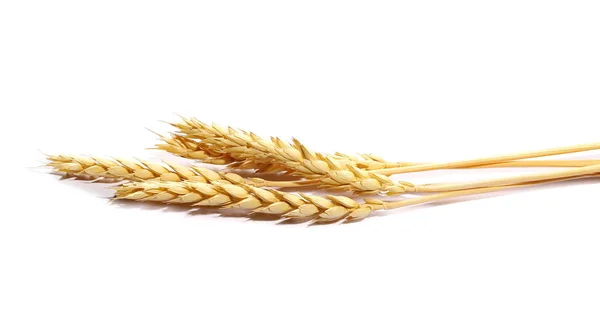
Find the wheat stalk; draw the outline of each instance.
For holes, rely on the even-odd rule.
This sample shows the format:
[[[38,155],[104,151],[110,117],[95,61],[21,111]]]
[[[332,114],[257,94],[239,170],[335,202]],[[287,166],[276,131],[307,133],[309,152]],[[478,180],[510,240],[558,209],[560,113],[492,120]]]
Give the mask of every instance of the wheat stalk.
[[[600,164],[593,164],[588,166],[570,168],[566,170],[534,174],[514,176],[482,181],[471,182],[452,184],[439,184],[421,185],[419,186],[407,183],[403,183],[404,187],[402,190],[410,192],[432,192],[451,191],[492,186],[504,186],[526,182],[550,180],[568,177],[575,177],[595,174],[600,172]],[[378,170],[377,173],[383,176],[411,172],[416,172],[443,169],[466,167],[472,167],[515,160],[565,154],[600,149],[600,142],[590,144],[571,146],[514,154],[445,163],[430,164]]]
[[[476,167],[526,159],[567,154],[600,149],[600,143],[587,144],[556,148],[533,151],[522,153],[503,155],[498,156],[443,163],[437,163],[388,168],[377,170],[377,172],[383,175],[391,175],[405,173],[445,169]],[[598,161],[592,160],[591,161],[577,162],[582,166],[589,166],[599,164]],[[543,163],[547,161],[535,161]]]
[[[209,126],[195,119],[183,119],[183,123],[173,124],[183,133],[190,138],[201,140],[202,144],[214,150],[220,150],[224,154],[228,154],[238,161],[260,161],[260,163],[271,163],[281,169],[289,169],[293,170],[292,174],[311,179],[318,179],[324,188],[336,190],[346,190],[361,194],[384,193],[390,195],[418,191],[419,187],[406,182],[394,182],[387,176],[398,173],[432,170],[443,168],[477,167],[501,163],[501,166],[527,164],[538,165],[549,162],[535,161],[514,161],[522,159],[562,154],[600,148],[599,144],[584,145],[533,152],[457,162],[407,166],[383,169],[372,171],[362,169],[356,160],[340,154],[332,156],[313,152],[294,138],[292,145],[277,138],[266,140],[247,132],[230,128],[226,128],[216,125]],[[568,164],[563,162],[555,164],[561,166]],[[581,164],[586,162],[575,162]],[[469,188],[467,184],[463,187]]]
[[[116,188],[115,199],[157,202],[172,204],[187,204],[195,206],[229,208],[238,208],[250,210],[254,213],[265,213],[293,219],[308,219],[317,222],[330,222],[344,219],[350,221],[362,219],[368,216],[372,211],[395,209],[448,199],[536,185],[582,178],[581,176],[575,176],[548,180],[528,182],[506,186],[497,186],[445,192],[392,201],[385,201],[374,199],[364,199],[362,203],[356,201],[348,197],[328,195],[324,197],[305,194],[296,194],[255,187],[250,185],[217,183],[211,184],[187,181],[181,182],[173,182],[151,181],[127,183]]]
[[[567,170],[557,171],[542,173],[522,175],[470,182],[434,184],[416,185],[407,188],[407,191],[423,193],[426,192],[441,192],[463,190],[477,188],[504,186],[526,183],[545,181],[550,181],[558,179],[569,179],[587,176],[597,176],[600,172],[600,164],[590,166],[571,168]]]
[[[230,127],[226,128],[217,124],[208,125],[194,118],[182,118],[182,123],[169,123],[178,129],[184,135],[172,134],[171,138],[159,135],[164,142],[156,147],[186,158],[195,158],[211,164],[229,164],[229,168],[257,169],[261,172],[270,171],[260,169],[269,166],[273,168],[273,160],[282,159],[274,155],[281,153],[277,148],[287,148],[287,154],[294,156],[299,156],[303,150],[309,149],[297,140],[291,145],[278,138],[274,137],[268,140],[246,131]],[[327,157],[353,164],[362,169],[374,171],[379,170],[395,170],[415,168],[421,168],[425,165],[439,165],[439,163],[389,162],[380,157],[370,154],[361,154],[360,157],[339,153],[328,155],[318,154],[323,157]],[[475,164],[451,168],[496,167],[572,167],[587,166],[600,163],[600,160],[576,160],[572,161],[556,160],[511,161],[506,159],[500,162],[491,164]],[[281,163],[275,172],[288,170],[285,163]],[[197,158],[192,156],[198,154]]]

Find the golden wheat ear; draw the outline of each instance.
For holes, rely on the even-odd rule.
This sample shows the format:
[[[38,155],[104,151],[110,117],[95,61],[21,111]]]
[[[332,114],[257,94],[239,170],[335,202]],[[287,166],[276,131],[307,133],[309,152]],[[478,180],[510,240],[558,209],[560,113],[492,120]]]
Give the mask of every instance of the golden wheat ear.
[[[107,178],[138,181],[149,180],[177,181],[190,180],[199,182],[222,181],[229,182],[244,181],[243,177],[234,177],[238,175],[215,172],[209,169],[193,166],[185,166],[170,162],[157,163],[135,159],[131,159],[90,157],[78,155],[49,155],[47,158],[47,165],[53,168],[54,172],[94,178]]]
[[[300,180],[280,181],[273,181],[255,177],[247,178],[233,172],[220,172],[194,165],[186,166],[171,162],[158,163],[134,159],[88,157],[79,155],[48,155],[46,165],[51,167],[55,172],[88,180],[98,180],[103,179],[136,181],[157,180],[174,182],[185,181],[190,181],[206,183],[212,183],[216,182],[236,184],[249,184],[260,187],[301,187],[318,185],[315,181]]]
[[[295,194],[269,189],[260,188],[249,185],[221,184],[212,184],[193,182],[176,182],[146,181],[123,184],[115,190],[115,199],[185,204],[197,206],[220,207],[224,209],[236,208],[249,210],[253,213],[257,213],[277,215],[283,218],[308,218],[314,221],[331,221],[347,219],[360,219],[366,217],[371,211],[382,209],[383,205],[376,203],[359,203],[350,198],[341,196],[331,196],[323,197],[305,194]]]
[[[186,118],[182,117],[180,122],[170,124],[178,130],[180,136],[204,144],[199,146],[188,145],[188,149],[205,151],[210,150],[223,154],[239,162],[251,162],[259,166],[270,165],[281,170],[277,171],[299,171],[288,167],[288,162],[301,162],[302,150],[306,147],[295,140],[290,144],[276,137],[264,138],[251,132],[233,128],[221,126],[217,124],[208,125],[194,118]],[[325,155],[342,163],[359,164],[365,168],[372,169],[398,167],[406,164],[387,162],[380,158],[375,158],[371,155],[366,155],[359,157],[341,154]],[[189,151],[180,152],[180,156],[191,155]],[[166,151],[170,147],[163,147]]]

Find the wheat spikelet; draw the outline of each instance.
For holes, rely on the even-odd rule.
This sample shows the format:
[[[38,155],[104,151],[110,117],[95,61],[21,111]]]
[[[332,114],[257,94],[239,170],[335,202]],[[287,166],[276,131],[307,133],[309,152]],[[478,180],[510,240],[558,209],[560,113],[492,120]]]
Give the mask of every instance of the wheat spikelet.
[[[56,155],[54,156],[46,156],[48,161],[47,165],[53,168],[56,172],[89,178],[101,178],[120,179],[137,181],[150,180],[157,180],[178,182],[186,180],[205,183],[218,181],[236,184],[251,182],[234,173],[230,173],[216,172],[212,170],[195,166],[184,166],[168,162],[161,164],[144,161],[134,161],[123,159],[107,159],[95,157],[90,157],[66,155]],[[265,181],[261,182],[265,185],[269,183]],[[256,178],[257,181],[261,180]]]
[[[156,144],[154,148],[166,151],[172,154],[186,158],[200,160],[206,163],[221,165],[226,165],[235,162],[233,158],[225,154],[220,153],[197,141],[182,135],[174,134],[170,134],[170,136],[166,136],[157,134],[162,141],[162,143]]]
[[[238,185],[221,183],[211,184],[189,181],[179,182],[144,181],[124,184],[116,188],[115,199],[185,204],[189,204],[197,206],[205,206],[248,209],[255,213],[263,213],[277,215],[287,218],[293,218],[312,219],[316,221],[356,220],[366,217],[371,211],[383,209],[383,203],[376,200],[359,203],[348,197],[329,195],[325,197],[305,194],[293,194],[270,189],[265,189],[243,184]]]

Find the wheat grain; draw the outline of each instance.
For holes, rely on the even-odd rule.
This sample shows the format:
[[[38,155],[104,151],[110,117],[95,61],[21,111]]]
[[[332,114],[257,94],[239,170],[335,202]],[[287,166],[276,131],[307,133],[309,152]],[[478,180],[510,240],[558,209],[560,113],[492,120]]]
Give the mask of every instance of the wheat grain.
[[[317,221],[333,221],[342,219],[353,220],[364,218],[372,211],[382,209],[384,205],[379,201],[359,203],[349,197],[329,195],[325,197],[306,194],[293,194],[270,189],[265,189],[243,184],[238,185],[221,183],[211,184],[189,181],[179,182],[144,181],[124,184],[116,188],[115,199],[185,204],[189,204],[197,206],[205,206],[248,209],[255,213],[263,213],[277,215],[287,218],[300,218],[313,219]]]

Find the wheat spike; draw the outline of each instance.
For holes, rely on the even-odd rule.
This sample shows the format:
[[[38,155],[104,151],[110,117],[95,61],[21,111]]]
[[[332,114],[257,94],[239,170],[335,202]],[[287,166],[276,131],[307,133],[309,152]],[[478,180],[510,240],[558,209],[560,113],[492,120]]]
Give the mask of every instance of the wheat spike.
[[[138,160],[134,161],[126,159],[110,159],[70,155],[49,155],[47,165],[51,167],[57,172],[89,179],[109,179],[138,181],[157,180],[177,182],[186,180],[206,183],[221,182],[236,184],[249,184],[259,187],[291,187],[314,186],[318,183],[310,180],[288,181],[272,181],[259,178],[245,178],[235,173],[227,172],[219,172],[193,165],[185,166],[170,162],[157,163]]]
[[[366,217],[371,211],[383,209],[383,204],[378,201],[359,203],[348,197],[329,195],[325,197],[305,194],[293,194],[270,189],[265,189],[243,184],[207,183],[187,181],[180,182],[144,181],[123,184],[116,189],[115,199],[172,203],[229,208],[239,208],[251,210],[252,212],[279,215],[285,218],[295,218],[312,219],[316,221],[356,220]]]
[[[130,180],[136,181],[153,180],[171,181],[175,182],[187,180],[198,182],[207,183],[217,181],[238,184],[249,182],[254,183],[234,173],[230,173],[216,172],[212,170],[195,166],[184,166],[166,161],[162,164],[144,161],[134,161],[123,159],[109,159],[94,157],[90,157],[71,155],[55,155],[47,157],[47,165],[53,168],[56,172],[79,176],[85,176],[88,178],[104,178]],[[268,181],[263,181],[264,186],[268,185]]]
[[[265,139],[245,130],[234,129],[230,127],[226,128],[216,124],[208,125],[194,118],[182,118],[182,122],[171,124],[184,134],[178,136],[198,140],[201,144],[197,149],[214,152],[218,152],[235,160],[229,167],[246,169],[259,168],[260,172],[296,171],[288,167],[285,162],[289,160],[294,160],[300,157],[302,149],[297,142],[290,144],[276,137]],[[408,165],[404,163],[391,163],[372,155],[364,154],[359,157],[338,153],[330,155],[323,155],[342,163],[355,164],[361,168],[374,170],[384,168],[390,168]],[[161,149],[167,150],[169,143],[165,142]],[[211,164],[210,158],[204,160]]]

